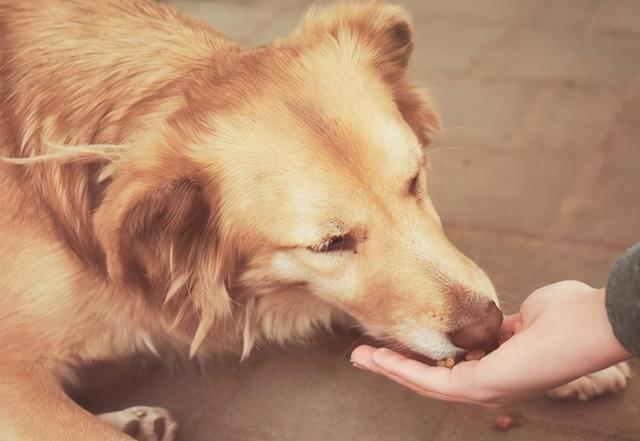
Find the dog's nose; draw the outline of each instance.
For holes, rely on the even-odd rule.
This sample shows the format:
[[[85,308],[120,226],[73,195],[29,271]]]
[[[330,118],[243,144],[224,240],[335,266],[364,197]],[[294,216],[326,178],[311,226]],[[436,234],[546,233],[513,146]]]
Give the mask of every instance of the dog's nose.
[[[449,338],[453,344],[460,348],[470,350],[481,349],[487,351],[495,349],[498,345],[498,337],[501,327],[503,319],[503,314],[497,306],[494,301],[490,301],[480,315],[479,319],[470,324],[462,327],[453,332],[449,333]]]

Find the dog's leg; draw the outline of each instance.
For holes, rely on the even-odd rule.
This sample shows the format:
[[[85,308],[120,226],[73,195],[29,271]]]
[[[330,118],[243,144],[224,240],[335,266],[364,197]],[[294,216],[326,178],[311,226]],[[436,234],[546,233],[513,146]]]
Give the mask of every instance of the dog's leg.
[[[628,380],[631,374],[629,365],[626,361],[602,370],[579,378],[567,384],[558,387],[548,392],[547,396],[554,399],[577,399],[582,401],[586,401],[594,397],[607,393],[619,393],[626,388]]]
[[[142,406],[135,406],[119,411],[104,413],[96,416],[99,418],[140,441],[174,441],[177,424],[168,411],[162,408]]]
[[[56,380],[44,369],[12,363],[12,367],[0,366],[0,441],[49,441],[53,440],[76,441],[132,441],[132,438],[86,411],[72,401],[64,392]]]

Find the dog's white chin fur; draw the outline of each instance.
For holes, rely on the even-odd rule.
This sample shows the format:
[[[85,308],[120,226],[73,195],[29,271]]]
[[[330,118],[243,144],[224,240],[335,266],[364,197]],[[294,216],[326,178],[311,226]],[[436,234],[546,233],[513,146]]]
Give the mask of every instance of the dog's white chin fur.
[[[437,331],[429,329],[411,329],[404,334],[408,336],[408,345],[412,350],[435,360],[458,356],[463,350],[453,345],[447,337],[441,333]]]
[[[367,334],[383,342],[391,340],[397,341],[403,347],[411,351],[434,360],[439,360],[460,355],[464,351],[452,344],[446,336],[440,332],[431,329],[406,325],[399,325],[390,333],[374,327],[362,326],[366,330]],[[391,335],[403,335],[402,339],[395,337]]]

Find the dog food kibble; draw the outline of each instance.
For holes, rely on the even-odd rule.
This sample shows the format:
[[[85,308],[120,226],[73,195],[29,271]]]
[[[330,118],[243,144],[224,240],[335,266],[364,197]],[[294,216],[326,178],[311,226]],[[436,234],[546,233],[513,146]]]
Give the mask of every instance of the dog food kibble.
[[[498,415],[495,420],[495,425],[499,430],[506,431],[513,427],[514,426],[514,422],[513,418],[507,415]]]
[[[484,351],[480,350],[476,350],[469,352],[465,355],[465,359],[466,361],[479,360],[485,356],[486,354]]]
[[[436,364],[440,367],[445,367],[451,369],[455,364],[455,360],[451,357],[449,357],[443,360],[438,360]]]

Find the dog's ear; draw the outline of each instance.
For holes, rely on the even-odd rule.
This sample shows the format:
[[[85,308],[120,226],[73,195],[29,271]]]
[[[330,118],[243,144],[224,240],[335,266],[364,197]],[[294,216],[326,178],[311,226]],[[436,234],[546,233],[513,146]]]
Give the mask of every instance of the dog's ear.
[[[413,27],[408,14],[403,8],[395,5],[372,3],[340,3],[335,5],[312,8],[301,25],[296,35],[311,42],[320,41],[328,35],[340,44],[350,48],[355,44],[375,70],[379,73],[390,88],[399,110],[406,121],[416,134],[424,146],[428,145],[431,137],[439,131],[441,124],[439,116],[430,100],[407,79],[407,68],[413,47]]]
[[[204,194],[204,190],[197,177],[186,167],[167,166],[163,167],[158,164],[145,164],[143,169],[136,160],[125,165],[121,164],[113,175],[100,206],[94,216],[94,225],[97,237],[105,253],[107,270],[112,279],[125,282],[130,282],[142,276],[147,277],[154,268],[147,268],[147,261],[153,258],[152,254],[161,250],[145,248],[156,248],[165,246],[177,253],[184,248],[196,245],[188,243],[207,233],[211,215],[211,207]]]
[[[231,302],[227,287],[227,281],[232,259],[231,253],[219,244],[216,235],[215,199],[207,185],[207,178],[199,175],[197,167],[189,165],[184,157],[159,159],[134,154],[117,164],[110,176],[110,181],[93,219],[95,234],[104,252],[108,275],[114,282],[136,287],[146,294],[148,299],[160,307],[165,318],[172,321],[169,329],[191,339],[191,355],[194,355],[216,320],[224,318],[231,313]]]
[[[339,41],[345,38],[355,38],[359,44],[365,45],[374,54],[374,63],[392,69],[404,69],[408,64],[413,45],[413,31],[411,22],[407,13],[403,8],[394,5],[373,3],[339,3],[331,6],[317,6],[310,9],[298,32],[306,35],[319,37],[323,34],[329,34]]]

